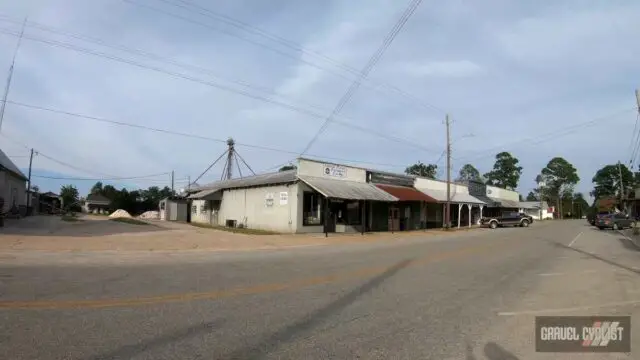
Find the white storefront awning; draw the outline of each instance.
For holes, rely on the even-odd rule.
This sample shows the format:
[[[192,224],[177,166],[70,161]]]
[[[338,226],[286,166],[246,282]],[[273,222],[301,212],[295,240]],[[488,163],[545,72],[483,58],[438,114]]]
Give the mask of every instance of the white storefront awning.
[[[350,200],[366,200],[392,202],[398,201],[397,198],[369,183],[365,183],[345,180],[337,180],[308,176],[303,176],[299,175],[298,178],[303,182],[326,197],[330,198]]]
[[[455,193],[451,190],[451,202],[455,203],[468,204],[485,204],[484,202],[466,193]],[[422,188],[417,188],[422,192],[427,195],[435,199],[439,202],[447,202],[447,195],[446,191],[442,190],[437,190]]]

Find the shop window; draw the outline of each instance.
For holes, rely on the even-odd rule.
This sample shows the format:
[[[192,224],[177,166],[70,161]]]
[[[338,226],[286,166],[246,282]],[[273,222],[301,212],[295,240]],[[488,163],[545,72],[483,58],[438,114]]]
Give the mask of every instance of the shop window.
[[[204,204],[200,205],[200,213],[204,213],[207,209],[206,210],[206,206],[207,205]]]
[[[322,213],[321,209],[322,205],[322,200],[319,194],[310,192],[303,192],[303,225],[307,226],[318,225],[322,225]]]
[[[194,205],[192,207],[191,213],[192,211],[192,214],[197,214],[197,207],[198,206]]]

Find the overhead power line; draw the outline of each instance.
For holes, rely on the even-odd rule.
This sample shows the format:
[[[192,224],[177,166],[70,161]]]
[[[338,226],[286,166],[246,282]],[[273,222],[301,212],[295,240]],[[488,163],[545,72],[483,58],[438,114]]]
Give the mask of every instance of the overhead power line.
[[[336,106],[300,154],[303,155],[309,150],[334,119],[334,117],[342,111],[345,106],[351,99],[360,86],[363,80],[378,62],[401,30],[423,0],[412,0],[411,2],[399,20],[395,24],[384,40],[382,44],[370,58],[357,77],[351,84]]]
[[[60,110],[13,101],[8,101],[7,103],[31,109],[50,112],[77,118],[120,126],[155,132],[184,137],[226,144],[227,139],[221,139],[189,133],[180,132],[141,125],[92,116],[66,111]],[[243,147],[275,152],[288,154],[298,156],[300,152],[289,150],[281,149],[265,146],[236,142],[234,145]],[[307,154],[307,156],[337,161],[345,161],[384,166],[400,166],[398,165],[383,164],[375,162],[348,159],[336,157],[332,157],[320,155]]]
[[[66,180],[89,181],[105,181],[128,180],[132,180],[136,179],[141,180],[160,180],[158,179],[149,179],[147,178],[170,175],[170,172],[161,173],[153,174],[138,176],[122,177],[106,178],[93,178],[71,177],[48,176],[42,175],[31,175],[38,178],[62,180]]]
[[[471,161],[485,157],[493,152],[501,150],[514,145],[521,145],[524,143],[529,143],[529,145],[536,145],[571,134],[575,133],[585,128],[596,125],[606,120],[625,114],[634,109],[625,109],[614,113],[571,125],[563,128],[557,129],[551,132],[506,143],[483,150],[471,156],[462,156],[457,158],[457,160]]]
[[[257,27],[212,10],[189,1],[178,0],[179,3],[165,0],[157,0],[170,5],[214,20],[223,22],[245,32],[262,37],[292,50],[329,63],[351,75],[359,76],[361,71],[348,65],[331,58],[319,52],[308,49],[297,43],[266,31]],[[123,0],[124,2],[193,24],[233,37],[278,54],[282,56],[290,58],[348,81],[353,81],[353,78],[331,69],[301,58],[298,54],[291,54],[274,47],[240,35],[238,33],[215,27],[209,24],[162,9],[135,1],[129,0]],[[366,86],[379,92],[383,89],[389,90],[421,108],[446,113],[442,109],[419,98],[391,84],[371,79],[365,78]]]
[[[132,60],[126,59],[120,57],[62,42],[40,38],[29,35],[24,35],[23,38],[33,41],[40,42],[45,44],[95,56],[153,71],[165,74],[174,77],[216,88],[228,92],[236,93],[236,94],[282,107],[289,110],[315,118],[324,119],[325,116],[316,112],[283,102],[259,95],[254,94],[225,85],[179,73],[162,69],[158,67],[142,64]],[[427,152],[439,152],[439,150],[430,149],[406,139],[373,130],[371,128],[360,126],[343,121],[332,119],[334,123],[382,138],[417,148]],[[20,36],[12,31],[4,29],[0,29],[0,33],[16,36]],[[8,100],[7,103],[12,103]]]

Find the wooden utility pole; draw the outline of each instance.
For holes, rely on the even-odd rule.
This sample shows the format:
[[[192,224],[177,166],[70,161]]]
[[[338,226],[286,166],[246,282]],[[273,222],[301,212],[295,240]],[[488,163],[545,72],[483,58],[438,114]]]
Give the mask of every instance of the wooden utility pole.
[[[187,177],[188,180],[187,191],[190,191],[190,184],[191,186],[190,176]]]
[[[445,228],[448,229],[450,228],[450,216],[451,194],[451,157],[451,151],[450,128],[450,119],[447,113],[445,122],[446,126],[446,166],[447,188],[447,195],[445,209]]]
[[[620,204],[621,208],[623,206],[624,194],[624,187],[620,161],[618,161],[619,178],[620,184]]]
[[[27,206],[27,210],[30,206],[31,198],[32,196],[30,192],[32,187],[31,180],[32,168],[32,164],[34,153],[34,149],[32,148],[30,152],[30,156],[28,173],[27,192],[27,200],[26,204]]]
[[[175,193],[174,186],[174,172],[172,169],[171,176],[171,187],[172,195],[176,194]]]

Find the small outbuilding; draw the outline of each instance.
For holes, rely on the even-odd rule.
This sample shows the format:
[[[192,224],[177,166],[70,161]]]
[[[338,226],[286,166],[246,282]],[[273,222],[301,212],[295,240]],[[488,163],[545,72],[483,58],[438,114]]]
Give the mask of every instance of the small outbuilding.
[[[172,196],[161,200],[159,203],[159,216],[160,220],[173,221],[190,222],[189,209],[189,204],[188,200],[180,197]]]

